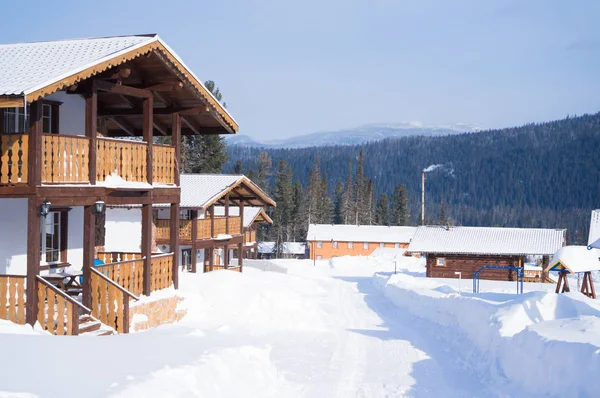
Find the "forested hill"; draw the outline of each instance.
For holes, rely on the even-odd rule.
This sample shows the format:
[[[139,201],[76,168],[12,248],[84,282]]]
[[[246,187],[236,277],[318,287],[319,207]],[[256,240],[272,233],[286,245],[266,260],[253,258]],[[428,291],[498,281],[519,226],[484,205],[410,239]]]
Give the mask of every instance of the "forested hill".
[[[600,207],[600,113],[540,124],[531,124],[519,127],[440,137],[407,137],[370,143],[359,146],[340,146],[287,149],[270,149],[230,147],[225,171],[232,170],[236,161],[241,160],[243,173],[255,170],[260,152],[266,151],[272,159],[273,167],[284,158],[291,167],[295,178],[305,185],[316,156],[321,160],[321,170],[327,173],[329,191],[347,177],[349,157],[355,168],[360,148],[364,153],[364,175],[372,179],[375,197],[384,192],[391,197],[397,184],[405,184],[409,190],[411,213],[415,224],[419,215],[421,171],[431,165],[444,165],[426,174],[426,217],[430,223],[438,220],[441,200],[446,201],[446,211],[456,225],[465,225],[569,228],[570,242],[586,242],[590,210]]]

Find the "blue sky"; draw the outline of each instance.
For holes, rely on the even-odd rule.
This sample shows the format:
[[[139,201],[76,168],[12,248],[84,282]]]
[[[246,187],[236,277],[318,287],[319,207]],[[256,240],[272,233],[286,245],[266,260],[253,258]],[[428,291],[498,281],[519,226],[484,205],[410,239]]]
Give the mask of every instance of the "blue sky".
[[[215,80],[220,87],[229,109],[240,124],[240,133],[264,140],[339,129],[380,122],[419,121],[428,124],[472,123],[487,127],[500,127],[562,118],[567,115],[600,112],[600,1],[594,0],[485,0],[361,0],[307,0],[295,2],[278,0],[220,1],[79,1],[32,1],[26,10],[18,1],[3,4],[3,22],[0,26],[0,42],[5,43],[156,32],[177,52],[200,78]]]

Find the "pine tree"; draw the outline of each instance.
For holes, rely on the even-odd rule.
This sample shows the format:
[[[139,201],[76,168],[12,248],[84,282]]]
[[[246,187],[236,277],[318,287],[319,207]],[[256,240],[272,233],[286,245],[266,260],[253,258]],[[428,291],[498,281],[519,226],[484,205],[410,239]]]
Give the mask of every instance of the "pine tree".
[[[354,223],[359,226],[364,219],[365,203],[364,171],[364,163],[363,152],[361,148],[359,155],[359,161],[356,174],[355,183],[354,197],[355,201],[354,210]]]
[[[290,224],[291,222],[291,238],[287,238],[293,241],[301,241],[305,240],[306,236],[306,220],[304,220],[302,216],[302,212],[304,200],[304,191],[302,186],[300,182],[296,181],[294,185],[293,201]]]
[[[277,205],[273,211],[274,219],[274,223],[271,229],[271,235],[275,240],[277,249],[279,254],[284,242],[286,242],[290,236],[290,232],[291,216],[293,208],[293,192],[292,179],[293,177],[291,169],[285,160],[281,160],[278,165],[276,171],[275,186],[273,195]]]
[[[374,212],[373,187],[372,180],[368,179],[366,186],[365,214],[366,212],[365,224],[369,225],[373,225],[374,221]]]
[[[399,226],[409,225],[410,220],[409,205],[408,190],[404,184],[398,184],[395,189],[392,206],[391,217],[391,224]]]
[[[272,174],[271,167],[272,169],[272,162],[267,152],[264,151],[260,153],[258,161],[258,169],[254,181],[261,189],[268,193],[269,191],[269,179]]]
[[[337,182],[334,194],[334,207],[333,224],[343,224],[343,217],[342,213],[344,194],[344,186],[341,182]]]
[[[354,212],[355,201],[354,200],[353,182],[352,169],[352,161],[350,157],[348,165],[348,169],[344,192],[343,193],[341,208],[341,223],[345,224],[349,224],[353,223],[355,213]]]
[[[439,225],[445,225],[445,226],[449,225],[449,219],[446,214],[445,205],[445,200],[442,199],[440,209]]]
[[[389,207],[387,195],[384,193],[382,193],[377,202],[375,214],[375,224],[380,225],[389,225]]]
[[[319,214],[320,206],[319,202],[321,198],[322,183],[321,179],[320,162],[319,158],[315,156],[314,164],[309,173],[309,178],[306,198],[307,196],[306,218],[308,224],[314,224],[319,222]]]
[[[328,191],[327,175],[324,171],[321,181],[319,193],[318,210],[318,222],[324,224],[329,224],[332,222],[333,210],[333,204],[329,196]]]
[[[241,160],[236,160],[234,168],[233,173],[238,175],[242,174],[242,164]]]

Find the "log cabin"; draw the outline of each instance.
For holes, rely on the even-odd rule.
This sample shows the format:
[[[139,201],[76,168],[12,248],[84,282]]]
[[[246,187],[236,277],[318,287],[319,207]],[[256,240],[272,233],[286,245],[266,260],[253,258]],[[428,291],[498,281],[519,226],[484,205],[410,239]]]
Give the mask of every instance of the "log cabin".
[[[473,278],[473,274],[484,266],[505,266],[524,267],[525,281],[552,281],[542,271],[548,264],[550,257],[565,245],[566,230],[562,229],[497,228],[476,227],[420,226],[417,230],[408,248],[409,253],[420,253],[426,257],[426,277],[443,278],[458,278],[469,279]],[[485,269],[480,274],[481,279],[500,280],[506,281],[515,280],[514,272],[507,269]],[[539,263],[539,267],[526,265],[530,262]]]
[[[334,257],[345,256],[368,256],[379,247],[404,249],[407,248],[416,230],[416,227],[404,226],[343,225],[323,224],[310,224],[307,234],[307,241],[309,245],[310,253],[310,259],[330,259]]]
[[[179,233],[166,236],[171,250],[159,255],[152,250],[152,207],[159,205],[168,213],[178,216],[180,211],[180,135],[233,134],[238,130],[237,122],[170,47],[157,34],[143,35],[0,45],[0,216],[3,239],[0,243],[0,318],[33,325],[37,322],[50,333],[75,335],[84,332],[81,319],[100,321],[118,332],[128,332],[129,301],[178,284]],[[105,206],[140,204],[141,219],[138,228],[139,242],[128,261],[109,260],[100,271],[92,267],[102,246],[97,231],[102,230]],[[48,280],[64,268],[82,271],[81,294],[72,298]],[[155,144],[155,137],[168,137],[166,146]],[[177,217],[173,217],[173,232],[177,230]]]
[[[198,263],[202,264],[201,270],[208,271],[222,269],[243,270],[243,256],[237,256],[237,264],[232,264],[232,260],[237,253],[252,250],[256,245],[256,225],[263,222],[273,223],[264,211],[263,206],[275,206],[275,202],[246,176],[239,175],[197,174],[182,174],[180,178],[181,198],[179,205],[179,212],[175,220],[179,239],[179,266],[192,272],[198,272]],[[106,212],[106,233],[105,252],[126,255],[135,250],[140,241],[138,232],[142,216],[139,205],[109,207]],[[173,214],[167,206],[159,203],[154,205],[152,248],[159,253],[163,252],[170,253],[172,249],[170,244],[173,224]]]

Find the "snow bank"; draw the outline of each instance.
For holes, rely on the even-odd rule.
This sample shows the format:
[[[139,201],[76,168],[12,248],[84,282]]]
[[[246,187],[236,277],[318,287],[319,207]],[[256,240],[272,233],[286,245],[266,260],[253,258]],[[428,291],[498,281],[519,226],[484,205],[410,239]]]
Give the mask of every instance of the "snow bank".
[[[287,273],[287,268],[280,265],[272,261],[268,260],[255,260],[246,259],[244,262],[244,267],[250,267],[258,269],[264,271],[284,273]]]
[[[154,372],[147,377],[131,382],[120,391],[108,396],[115,397],[147,397],[151,396],[164,397],[188,396],[209,397],[299,397],[298,391],[278,371],[270,359],[270,349],[250,346],[242,346],[220,349],[214,349],[209,351],[193,364],[176,367],[167,366]]]
[[[374,275],[374,283],[396,306],[401,307],[420,317],[445,327],[442,335],[450,345],[466,340],[467,347],[473,346],[477,351],[464,354],[481,356],[481,360],[489,369],[492,377],[497,376],[499,384],[506,379],[517,383],[526,395],[590,396],[597,394],[597,388],[592,385],[592,376],[600,371],[600,305],[576,293],[559,295],[542,291],[530,292],[523,295],[501,293],[469,294],[459,295],[455,289],[439,280],[422,278],[404,274],[388,275],[380,273]]]

